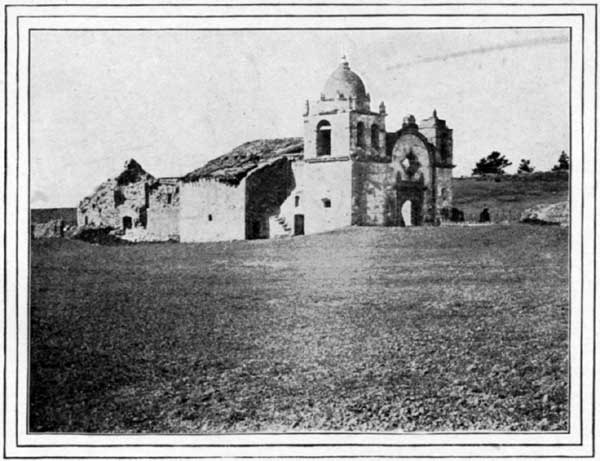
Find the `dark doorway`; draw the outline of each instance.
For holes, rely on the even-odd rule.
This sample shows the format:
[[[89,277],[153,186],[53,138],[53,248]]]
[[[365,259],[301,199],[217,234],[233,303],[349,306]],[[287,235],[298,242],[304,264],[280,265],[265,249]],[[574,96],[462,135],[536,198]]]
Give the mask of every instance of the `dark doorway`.
[[[304,235],[304,215],[298,214],[294,216],[294,235]]]
[[[123,217],[123,229],[131,229],[132,227],[132,218],[128,216],[124,216],[126,217]]]
[[[253,221],[252,224],[252,238],[259,238],[261,235],[261,225],[260,221]]]

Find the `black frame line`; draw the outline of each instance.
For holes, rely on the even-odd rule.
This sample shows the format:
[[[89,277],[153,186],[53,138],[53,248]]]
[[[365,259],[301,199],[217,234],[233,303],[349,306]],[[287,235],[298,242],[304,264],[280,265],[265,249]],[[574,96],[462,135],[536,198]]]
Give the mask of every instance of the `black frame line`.
[[[114,18],[118,19],[129,18],[197,18],[221,18],[225,19],[232,18],[334,18],[344,18],[348,17],[352,18],[365,17],[373,18],[386,17],[428,17],[432,16],[441,17],[553,17],[576,16],[584,16],[581,14],[571,14],[549,13],[547,14],[513,14],[509,15],[493,14],[396,14],[300,14],[294,15],[272,14],[240,15],[137,15],[133,16],[127,15],[39,15],[19,15],[18,18]],[[366,29],[372,29],[367,26]],[[566,26],[561,27],[566,29]]]
[[[268,6],[345,6],[355,7],[376,6],[390,6],[394,7],[409,6],[438,7],[437,6],[517,6],[551,6],[555,7],[568,6],[597,6],[597,3],[487,3],[476,2],[446,3],[406,3],[402,2],[388,3],[370,3],[366,4],[348,3],[306,3],[299,2],[295,3],[189,3],[133,3],[129,4],[123,3],[112,4],[92,3],[46,4],[11,4],[6,6],[15,7],[119,7],[123,6],[134,7],[162,7],[166,6],[187,7],[245,7]]]
[[[304,435],[308,434],[313,435],[373,435],[383,436],[388,435],[397,436],[397,433],[355,432],[327,432],[293,433],[292,432],[280,433],[265,432],[257,433],[248,432],[245,433],[209,434],[213,436],[259,435]],[[380,444],[373,445],[369,444],[331,444],[335,446],[408,446],[412,447],[425,446],[522,446],[581,446],[581,443],[577,445],[568,444],[491,444],[454,444],[450,445],[446,444],[405,444],[401,445],[397,444],[386,445]],[[529,435],[570,434],[570,431],[562,431],[542,432],[528,431],[515,433],[511,432],[489,431],[476,432],[482,435],[510,435],[525,434]],[[215,30],[250,30],[257,31],[280,30],[289,30],[292,28],[286,28],[278,29],[274,28],[262,29],[247,28],[235,29],[213,29],[205,28],[183,29],[176,28],[176,29],[153,28],[144,30],[153,31],[176,30],[192,30],[196,31]],[[150,446],[141,444],[121,445],[21,445],[17,444],[18,447],[58,447],[67,446],[86,447],[109,446],[123,447],[132,446]],[[32,28],[27,30],[29,31],[29,56],[30,54],[30,45],[31,31],[71,31],[74,29],[44,29]],[[92,28],[88,29],[80,29],[83,31],[137,31],[141,29],[101,29]],[[425,433],[425,435],[461,435],[466,434],[461,432],[439,432],[435,433]],[[346,27],[342,29],[332,28],[320,28],[317,30],[362,30],[362,28]],[[210,445],[202,444],[204,445],[164,445],[164,447],[192,447],[196,446],[209,447]],[[148,435],[158,436],[162,435],[169,436],[182,434],[167,434],[153,433],[151,434],[126,434],[131,436]],[[572,28],[567,26],[560,26],[546,27],[540,26],[540,28],[567,29],[572,33]],[[431,28],[415,28],[418,30],[449,30],[445,27],[433,27]],[[108,433],[95,433],[91,434],[79,433],[81,435],[91,435],[98,436],[115,435]],[[521,27],[498,27],[502,29],[529,29],[529,27],[523,26]],[[294,444],[287,445],[275,444],[268,444],[267,446],[306,446]],[[407,28],[390,27],[383,30],[407,30]],[[402,435],[424,435],[424,433],[406,433]],[[315,28],[299,28],[293,30],[315,30]],[[366,27],[365,30],[380,30],[376,27]],[[185,435],[191,436],[206,435],[206,434],[195,433]],[[32,433],[41,435],[52,434],[61,434],[59,433]],[[582,14],[571,14],[565,16],[579,16],[583,18]],[[32,434],[28,427],[27,434]],[[17,22],[22,17],[18,15]],[[481,27],[481,29],[488,29],[488,27]],[[473,29],[471,26],[465,29]],[[27,417],[29,413],[29,406],[28,410]],[[250,447],[255,445],[247,445]],[[72,435],[75,433],[68,433]]]
[[[316,446],[402,446],[400,447],[409,446],[409,447],[418,446],[488,446],[492,447],[497,446],[581,446],[581,443],[577,445],[569,444],[488,444],[430,444],[410,445],[406,444],[402,445],[394,444],[378,444],[374,445],[368,444],[351,444],[313,445]],[[392,433],[386,433],[340,432],[331,433],[331,432],[314,432],[309,433],[295,433],[300,434],[330,435],[334,434],[363,435],[375,434],[380,435],[399,435]],[[74,29],[37,29],[33,28],[28,30],[29,35],[28,50],[28,73],[30,69],[31,43],[30,44],[31,31],[45,30],[70,31]],[[70,446],[81,447],[96,447],[100,445],[21,445],[17,443],[17,447],[66,447]],[[216,434],[211,435],[286,435],[290,433],[238,433]],[[559,434],[570,433],[570,431],[554,431],[552,432],[520,432],[517,434],[538,434],[543,435],[550,434]],[[362,29],[364,28],[355,28],[350,27],[342,29],[334,28],[319,28],[319,30],[349,30]],[[212,445],[163,445],[166,447],[171,447],[175,446],[182,447],[193,447],[198,446],[209,447]],[[503,434],[514,434],[509,432],[479,432],[476,434],[488,434],[492,435]],[[458,432],[450,432],[446,433],[427,433],[427,435],[440,435],[465,434]],[[572,32],[572,28],[559,26],[547,27],[540,26],[539,28],[568,29]],[[134,444],[136,445],[101,445],[104,446],[126,447],[131,446],[150,446],[148,445]],[[583,14],[564,14],[558,16],[581,16],[583,24],[585,20]],[[308,445],[289,444],[291,445],[272,444],[263,446],[306,446]],[[446,30],[449,28],[443,27],[438,27],[434,28],[427,28],[423,30]],[[246,17],[243,15],[237,16],[194,16],[197,17]],[[17,22],[22,17],[27,17],[44,18],[47,16],[17,16]],[[103,30],[120,30],[118,29],[81,29],[86,31]],[[28,74],[28,104],[29,105],[30,79]],[[176,30],[215,30],[203,28],[199,29],[181,29],[177,28]],[[226,28],[217,30],[249,30],[248,28],[238,29],[233,29]],[[335,17],[348,15],[315,15],[327,17],[331,16]],[[292,30],[303,30],[307,29],[314,30],[314,28],[295,28]],[[376,30],[379,28],[373,27],[365,27],[364,29],[371,30]],[[280,30],[272,28],[262,29],[253,29],[252,30]],[[88,435],[109,435],[104,433],[85,434]],[[392,27],[391,30],[404,30],[407,28],[396,28]],[[18,76],[19,66],[17,65],[17,88],[19,81]],[[177,434],[151,434],[156,436],[163,435],[179,435]],[[418,433],[409,433],[405,435],[423,435]],[[73,16],[76,17],[99,17],[97,16]],[[511,29],[514,27],[499,27],[498,28]],[[412,15],[390,15],[393,16],[414,16]],[[139,29],[122,29],[126,31],[130,30],[134,31]],[[263,17],[263,15],[256,15],[250,17]],[[19,36],[19,30],[17,26],[17,40]],[[160,31],[166,29],[147,29]],[[522,26],[513,28],[530,28]],[[425,15],[423,16],[441,16],[440,15]],[[29,414],[29,406],[26,417],[28,418]],[[288,30],[292,28],[282,28],[282,30]],[[17,153],[19,141],[17,137]],[[18,173],[18,157],[17,159],[17,175]],[[204,434],[188,434],[191,435],[206,435]],[[19,54],[17,48],[17,63]],[[387,15],[372,15],[375,16],[389,16]],[[28,111],[28,125],[30,120]],[[17,133],[18,131],[18,117],[17,119]],[[526,16],[539,16],[537,15],[523,15]],[[71,16],[57,16],[60,17],[73,17]],[[31,433],[28,427],[27,434]],[[486,29],[489,27],[481,27],[481,29]],[[16,416],[18,424],[18,411]],[[260,445],[247,445],[250,447]],[[514,15],[501,15],[504,16],[516,16]],[[466,27],[466,29],[472,29],[472,27]],[[17,113],[18,111],[18,99],[17,101]],[[17,266],[17,278],[18,276],[18,264]],[[18,323],[18,311],[17,313],[17,325]],[[243,447],[245,445],[233,445]],[[143,435],[141,434],[129,434],[132,435]],[[30,374],[28,369],[28,380]],[[151,445],[160,447],[162,445]],[[123,16],[126,18],[133,16]],[[362,15],[353,15],[357,17]],[[472,15],[476,17],[481,15]],[[415,28],[419,30],[424,28]],[[18,301],[18,292],[17,294],[17,303]],[[18,328],[17,330],[17,339],[18,337]],[[217,447],[222,445],[213,445]],[[499,16],[497,15],[488,15],[491,16]],[[18,383],[17,385],[17,393],[18,391]],[[295,17],[304,15],[292,16]],[[287,17],[285,16],[277,16],[280,17]],[[579,405],[582,405],[581,400]],[[28,174],[30,177],[30,170]],[[568,381],[570,385],[571,380]],[[28,136],[28,142],[30,141]],[[18,194],[17,199],[18,202]],[[569,371],[570,374],[570,366]],[[28,399],[29,402],[29,394]]]
[[[16,237],[17,255],[16,273],[18,283],[18,245],[19,241],[18,230],[18,203],[19,191],[18,184],[19,162],[19,96],[19,18],[74,17],[141,18],[181,17],[206,18],[266,17],[384,17],[439,16],[459,17],[463,16],[470,17],[488,16],[499,17],[524,16],[530,17],[545,16],[582,16],[582,37],[585,38],[585,13],[573,14],[566,13],[564,14],[491,14],[487,15],[481,14],[362,14],[285,15],[200,15],[188,16],[184,15],[170,16],[117,16],[113,15],[105,16],[78,15],[50,16],[17,16],[16,75],[17,79],[16,84],[16,110],[17,114],[16,125],[17,132],[16,141],[17,152],[16,165],[17,178],[16,205],[17,233]],[[382,447],[416,447],[441,446],[445,447],[466,446],[489,447],[514,446],[583,446],[583,402],[581,398],[580,403],[581,431],[579,444],[500,444],[496,443],[484,444],[342,444],[275,444],[262,444],[186,445],[157,444],[147,445],[136,444],[96,445],[18,445],[18,404],[16,410],[17,429],[15,432],[17,440],[17,447],[29,447],[33,448],[42,447],[133,447],[143,446],[150,447],[204,447],[241,448],[251,447],[255,448],[264,447],[329,447],[333,446]],[[492,27],[429,27],[425,28],[373,27],[352,27],[336,28],[332,27],[312,28],[295,28],[291,27],[279,28],[168,28],[157,29],[139,28],[116,29],[112,28],[90,29],[56,29],[34,28],[28,29],[29,40],[28,47],[28,72],[31,66],[31,31],[71,31],[75,30],[90,31],[98,30],[107,31],[136,31],[141,30],[145,31],[196,30],[201,31],[236,30],[254,30],[258,31],[279,30],[445,30],[478,29],[518,29],[522,28],[541,29],[569,29],[570,42],[569,55],[569,72],[570,76],[569,89],[571,90],[572,80],[572,27],[551,26],[545,27],[541,26],[525,27]],[[5,138],[4,154],[5,166],[7,166],[8,156],[8,149],[6,141],[8,132],[7,125],[8,108],[7,104],[8,88],[7,80],[8,74],[7,66],[8,60],[7,54],[8,50],[8,8],[22,6],[30,7],[34,6],[49,7],[64,6],[68,7],[75,6],[99,7],[104,6],[133,6],[137,7],[150,6],[216,6],[220,7],[227,6],[245,7],[260,6],[348,6],[361,7],[366,6],[354,3],[350,4],[338,3],[267,3],[245,4],[217,4],[213,3],[203,4],[104,4],[91,4],[59,4],[29,5],[17,4],[5,5],[4,12],[5,38],[5,86],[5,124],[4,128]],[[597,4],[593,3],[569,4],[531,4],[513,3],[507,4],[467,3],[412,4],[394,3],[377,3],[368,6],[492,6],[594,6],[596,39],[598,27],[597,20]],[[266,433],[241,433],[209,434],[212,435],[317,435],[321,434],[330,435],[368,435],[399,435],[395,433],[383,433],[369,432],[365,433],[355,432],[322,432],[288,433]],[[84,458],[99,459],[103,458],[124,459],[144,459],[149,457],[121,456],[62,456],[22,457],[18,456],[12,457],[6,457],[6,444],[4,444],[4,456],[8,459],[47,459],[70,458]],[[549,435],[570,433],[570,428],[568,432],[559,431],[553,432],[483,432],[469,433],[462,432],[424,433],[428,435],[453,435],[490,434],[494,435],[509,434],[540,434]],[[6,361],[7,339],[6,335],[7,331],[6,321],[7,303],[5,299],[4,314],[5,321],[4,328],[4,351],[5,355],[4,368],[4,413],[3,417],[4,425],[4,439],[6,442],[6,378],[7,366]],[[5,167],[4,176],[4,210],[5,214],[4,219],[5,226],[3,238],[5,250],[7,243],[7,232],[6,228],[7,218],[7,207],[6,198],[8,194],[7,189],[7,171]],[[582,141],[585,141],[584,134],[583,119],[585,107],[584,101],[585,89],[585,81],[583,72],[585,67],[584,61],[582,58]],[[490,456],[435,456],[409,455],[400,457],[429,458],[486,458]],[[527,456],[497,455],[493,457],[506,458],[534,458],[554,457],[559,458],[571,458],[571,455]],[[149,456],[153,458],[175,459],[180,458],[218,458],[222,456],[172,456]],[[28,128],[30,124],[30,75],[29,71],[27,88],[28,100]],[[335,457],[344,458],[369,457],[390,458],[397,458],[401,456],[342,456]],[[572,120],[570,116],[569,121],[569,143],[572,152]],[[594,330],[595,334],[595,310],[596,288],[594,284],[593,293],[594,304],[593,308]],[[328,458],[332,456],[291,456],[295,458]],[[597,52],[598,44],[595,40],[595,74],[597,77]],[[157,435],[180,436],[184,434],[158,434],[121,434],[125,435]],[[595,413],[592,412],[592,435],[595,435]],[[570,175],[569,196],[569,203],[571,206],[572,180]],[[595,87],[594,106],[597,110],[597,87]],[[572,117],[571,91],[569,95],[569,109]],[[6,293],[7,279],[5,270],[3,283]],[[233,456],[233,458],[257,458],[257,456]],[[16,314],[17,327],[16,332],[18,345],[18,308]],[[592,375],[593,382],[595,385],[595,359]],[[581,321],[581,339],[583,339],[583,314]],[[423,433],[402,433],[401,435],[423,435]],[[260,458],[281,458],[281,456],[260,456]],[[595,389],[593,389],[591,402],[595,403]],[[31,257],[30,241],[28,241],[28,257]],[[4,258],[4,267],[7,268],[7,257],[5,251]],[[86,436],[93,435],[116,435],[97,433],[89,434],[85,433]],[[582,39],[582,54],[585,58],[585,47]],[[594,130],[594,140],[597,141],[597,126]],[[582,194],[582,210],[585,209],[584,200],[584,194]],[[595,358],[595,335],[594,333],[593,355]],[[594,452],[594,437],[592,437],[592,457]],[[597,187],[596,178],[594,174],[594,192]],[[583,342],[581,342],[581,356],[583,362]],[[596,217],[594,213],[594,234],[596,229]],[[571,393],[571,379],[569,379],[569,398]],[[570,334],[569,337],[569,363],[571,354],[570,345]],[[569,332],[570,330],[570,319],[572,310],[569,309]],[[30,146],[30,134],[28,129],[28,148]],[[18,372],[16,376],[17,385],[16,390],[18,394]],[[28,173],[28,181],[30,187],[30,167]],[[571,258],[569,258],[569,275],[571,268]],[[19,294],[17,289],[16,294],[17,307]],[[596,255],[596,244],[594,240],[594,255]],[[208,434],[185,434],[195,436]],[[595,275],[596,262],[594,258],[594,273]],[[581,251],[583,259],[583,238]],[[595,141],[594,152],[596,153],[597,147]],[[28,426],[26,434],[31,434]],[[50,433],[35,433],[41,435],[46,435]],[[583,294],[583,276],[582,278],[582,296]],[[596,166],[596,157],[594,157],[594,165]],[[26,413],[29,417],[29,406]],[[570,364],[569,366],[569,377],[571,372]],[[582,185],[583,183],[583,168],[582,170]],[[28,215],[28,225],[31,219]],[[28,302],[28,316],[30,311]],[[17,368],[18,366],[18,352],[17,354]],[[582,379],[579,384],[583,386]],[[579,374],[583,373],[582,367]],[[30,156],[30,148],[27,152]],[[29,374],[29,369],[27,375],[29,381]],[[585,148],[583,152],[585,159]],[[27,275],[30,277],[30,270]],[[28,200],[30,194],[28,190]],[[30,325],[28,322],[28,331]]]

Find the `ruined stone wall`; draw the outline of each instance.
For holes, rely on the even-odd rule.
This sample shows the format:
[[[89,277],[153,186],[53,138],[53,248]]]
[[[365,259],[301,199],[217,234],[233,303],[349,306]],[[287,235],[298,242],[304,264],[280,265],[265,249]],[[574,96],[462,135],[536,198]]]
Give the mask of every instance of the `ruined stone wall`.
[[[119,220],[120,215],[115,206],[114,193],[116,186],[116,179],[110,179],[99,186],[92,195],[83,199],[80,203],[77,210],[77,222],[80,227],[85,225],[94,226],[107,226],[115,228],[120,225]]]
[[[285,158],[281,158],[270,165],[262,167],[249,175],[246,180],[246,238],[270,238],[272,225],[275,235],[280,235],[281,226],[273,222],[271,218],[276,218],[280,213],[282,205],[296,187],[296,183],[290,161]]]
[[[101,184],[92,195],[84,198],[79,204],[77,214],[78,226],[91,226],[102,227],[106,226],[118,229],[123,229],[124,218],[130,218],[132,227],[146,227],[147,221],[147,212],[150,189],[155,181],[154,177],[145,172],[135,160],[130,160],[125,165],[125,170],[116,178],[110,179]]]
[[[116,207],[119,214],[120,224],[122,227],[123,218],[127,216],[132,217],[133,227],[146,227],[147,223],[147,212],[150,190],[150,184],[144,181],[133,183],[118,187],[115,192],[120,192],[123,201],[120,204],[117,196]]]
[[[149,207],[152,209],[166,208],[179,207],[179,184],[176,182],[163,183],[159,180],[151,189],[149,199]]]
[[[246,180],[244,179],[236,186],[232,186],[212,180],[200,180],[193,182],[180,184],[179,208],[179,233],[181,242],[199,242],[236,240],[245,238],[245,202]]]
[[[436,189],[437,199],[436,197],[437,212],[444,208],[451,208],[453,202],[452,179],[452,168],[436,168]]]
[[[92,196],[85,198],[78,207],[78,226],[88,225],[93,226],[108,226],[117,229],[123,227],[123,217],[130,217],[132,221],[132,227],[145,227],[146,223],[147,195],[148,186],[147,182],[141,182],[118,186],[115,180],[109,180],[101,185]]]
[[[395,172],[393,166],[389,163],[361,162],[353,162],[352,175],[352,225],[395,225],[397,220],[395,215],[396,205],[395,180]]]

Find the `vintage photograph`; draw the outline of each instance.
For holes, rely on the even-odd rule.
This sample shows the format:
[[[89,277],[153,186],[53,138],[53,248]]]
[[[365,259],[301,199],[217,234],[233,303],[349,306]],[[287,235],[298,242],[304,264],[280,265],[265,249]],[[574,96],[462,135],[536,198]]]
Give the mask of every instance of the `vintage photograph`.
[[[570,298],[571,36],[569,28],[520,27],[279,30],[31,30],[29,38],[30,233],[28,431],[32,433],[157,434],[499,432],[564,433],[570,429]]]

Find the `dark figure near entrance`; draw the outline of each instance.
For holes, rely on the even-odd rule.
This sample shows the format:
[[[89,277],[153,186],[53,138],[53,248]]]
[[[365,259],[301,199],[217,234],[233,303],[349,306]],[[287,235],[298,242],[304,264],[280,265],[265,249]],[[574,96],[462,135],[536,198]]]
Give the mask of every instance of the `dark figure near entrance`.
[[[451,214],[450,219],[452,222],[464,222],[464,212],[461,210],[456,208],[452,208],[451,210]]]
[[[457,223],[466,221],[465,220],[463,211],[457,208],[453,207],[451,208],[447,207],[442,209],[440,213],[442,218],[445,220]]]
[[[490,214],[488,208],[484,208],[482,212],[480,213],[479,222],[482,223],[487,223],[491,221]]]

